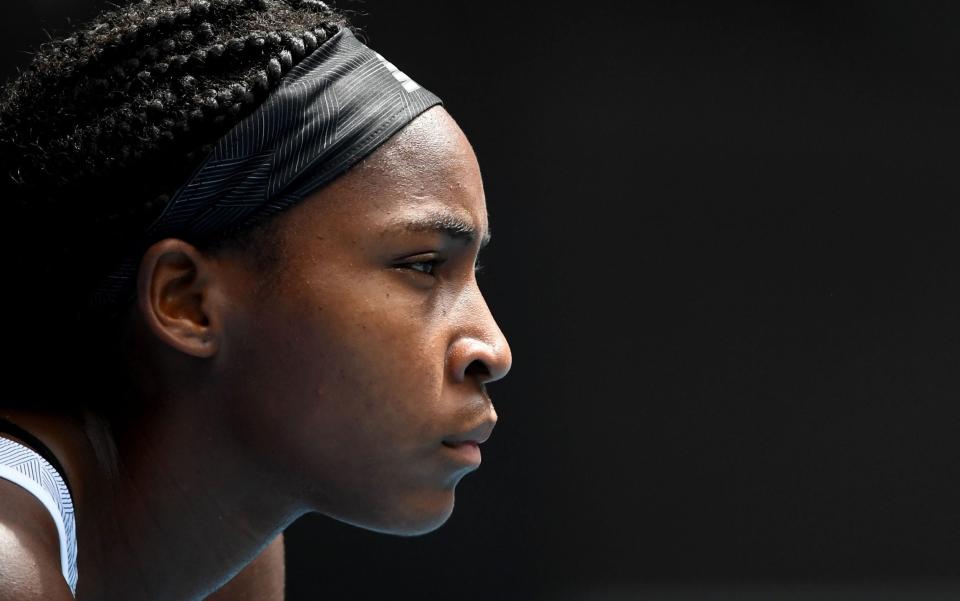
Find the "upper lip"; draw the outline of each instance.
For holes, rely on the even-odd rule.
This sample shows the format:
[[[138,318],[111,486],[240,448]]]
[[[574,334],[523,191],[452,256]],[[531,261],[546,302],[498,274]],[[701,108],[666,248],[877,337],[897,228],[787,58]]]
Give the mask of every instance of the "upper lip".
[[[485,421],[473,428],[467,431],[451,437],[445,438],[442,442],[452,444],[458,444],[468,442],[473,442],[477,444],[481,444],[489,439],[496,424],[496,417]]]

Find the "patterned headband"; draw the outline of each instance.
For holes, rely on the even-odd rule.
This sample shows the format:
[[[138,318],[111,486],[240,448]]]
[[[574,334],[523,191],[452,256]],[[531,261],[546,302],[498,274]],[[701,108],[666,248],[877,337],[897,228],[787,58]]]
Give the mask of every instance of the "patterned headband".
[[[89,307],[108,307],[136,298],[135,279],[143,252],[150,244],[170,236],[194,242],[234,230],[291,206],[347,170],[427,109],[442,103],[440,98],[417,84],[380,55],[359,41],[350,30],[344,27],[285,74],[268,99],[226,133],[190,178],[172,195],[160,216],[149,226],[134,248],[129,249],[112,272],[101,281],[88,299]]]

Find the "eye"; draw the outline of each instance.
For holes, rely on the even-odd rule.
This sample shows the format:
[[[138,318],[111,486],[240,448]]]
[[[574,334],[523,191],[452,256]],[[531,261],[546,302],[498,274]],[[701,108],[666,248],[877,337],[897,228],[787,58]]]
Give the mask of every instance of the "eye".
[[[401,264],[397,267],[405,268],[420,272],[429,275],[433,275],[434,269],[445,261],[442,259],[433,259],[431,260],[415,261]]]
[[[436,258],[427,260],[411,261],[404,263],[397,264],[396,267],[403,269],[407,269],[428,275],[433,276],[436,268],[446,262],[446,258]],[[484,270],[485,265],[481,264],[478,257],[474,265],[474,273],[477,274]]]

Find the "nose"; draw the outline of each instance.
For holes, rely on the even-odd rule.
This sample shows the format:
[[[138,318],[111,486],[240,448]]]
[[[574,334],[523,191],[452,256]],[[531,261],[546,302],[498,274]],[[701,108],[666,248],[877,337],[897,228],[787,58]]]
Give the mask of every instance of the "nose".
[[[476,378],[480,383],[484,384],[498,380],[507,375],[512,365],[512,353],[508,342],[495,320],[486,302],[478,288],[474,288],[469,299],[464,299],[456,321],[459,325],[456,335],[449,349],[448,362],[456,381],[464,381],[470,378]]]

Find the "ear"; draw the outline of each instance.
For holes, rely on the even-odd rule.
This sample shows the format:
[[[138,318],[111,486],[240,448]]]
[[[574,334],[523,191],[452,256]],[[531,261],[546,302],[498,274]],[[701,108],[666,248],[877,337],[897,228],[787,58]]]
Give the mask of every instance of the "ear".
[[[185,353],[199,357],[208,357],[214,355],[220,342],[220,318],[211,299],[214,289],[222,284],[222,276],[216,263],[191,244],[177,238],[168,238],[156,242],[147,249],[141,258],[137,283],[137,304],[147,328],[167,344]]]

